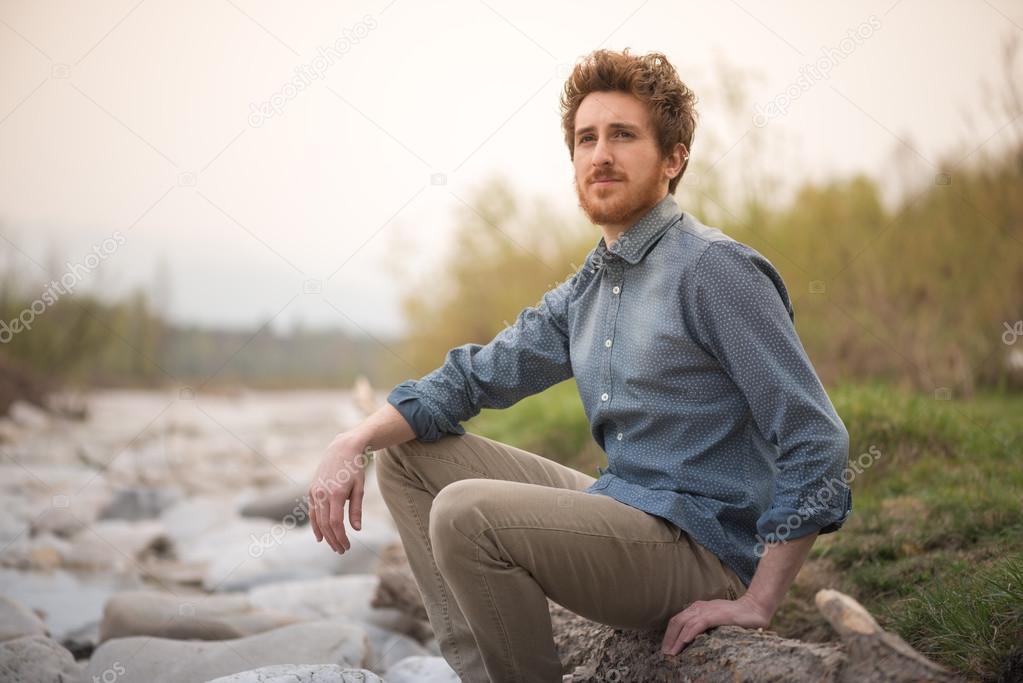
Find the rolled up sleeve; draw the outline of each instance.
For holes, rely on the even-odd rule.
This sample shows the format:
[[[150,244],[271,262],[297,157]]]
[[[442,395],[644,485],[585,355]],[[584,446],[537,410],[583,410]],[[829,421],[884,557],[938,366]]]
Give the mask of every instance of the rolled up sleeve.
[[[795,539],[817,532],[823,534],[838,531],[852,511],[852,496],[845,477],[848,463],[849,435],[825,391],[796,333],[792,306],[783,280],[772,264],[753,248],[733,240],[711,242],[701,255],[687,293],[694,336],[707,352],[714,356],[748,402],[756,426],[764,438],[777,448],[776,473],[773,501],[757,520],[757,532],[765,544]]]
[[[450,349],[440,367],[418,380],[407,380],[395,386],[386,399],[404,416],[420,441],[435,441],[445,434],[465,434],[460,423],[475,416],[484,408],[505,408],[572,376],[567,325],[567,309],[572,290],[579,275],[578,271],[572,278],[545,293],[537,304],[521,311],[513,324],[503,329],[486,345],[470,343]]]

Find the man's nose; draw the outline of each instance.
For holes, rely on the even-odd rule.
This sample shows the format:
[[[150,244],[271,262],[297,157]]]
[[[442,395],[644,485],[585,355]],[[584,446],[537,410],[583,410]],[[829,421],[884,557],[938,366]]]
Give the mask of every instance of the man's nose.
[[[602,165],[607,165],[612,163],[613,159],[610,153],[610,149],[604,139],[597,141],[594,151],[594,154],[592,158],[593,164],[597,166]]]

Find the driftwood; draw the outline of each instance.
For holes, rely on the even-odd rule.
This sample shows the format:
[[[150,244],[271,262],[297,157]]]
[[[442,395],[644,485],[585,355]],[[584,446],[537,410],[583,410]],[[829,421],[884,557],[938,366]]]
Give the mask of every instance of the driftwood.
[[[927,659],[894,634],[885,632],[864,608],[852,598],[834,590],[820,590],[815,597],[816,606],[841,638],[841,643],[812,643],[783,638],[772,632],[729,626],[716,627],[699,636],[678,655],[666,656],[659,651],[664,633],[618,629],[585,619],[549,600],[555,645],[561,657],[566,680],[599,682],[632,681],[705,681],[710,683],[818,681],[832,683],[904,683],[959,681],[963,679]],[[372,602],[375,607],[394,607],[423,620],[427,619],[421,596],[399,543],[386,550],[379,569],[380,583]]]

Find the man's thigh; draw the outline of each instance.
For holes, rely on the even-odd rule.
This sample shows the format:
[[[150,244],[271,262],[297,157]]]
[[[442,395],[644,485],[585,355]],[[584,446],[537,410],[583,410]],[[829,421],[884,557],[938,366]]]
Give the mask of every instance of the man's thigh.
[[[433,442],[409,441],[386,450],[398,456],[402,467],[413,470],[429,491],[435,494],[448,484],[466,478],[481,478],[534,484],[548,487],[579,490],[588,487],[596,478],[547,458],[513,446],[466,431],[464,435],[446,435]]]
[[[574,490],[559,490],[533,484],[496,480],[468,479],[451,484],[435,499],[430,521],[431,534],[453,530],[528,572],[552,600],[587,619],[623,628],[663,628],[671,617],[695,600],[736,597],[719,559],[670,522],[604,495]]]

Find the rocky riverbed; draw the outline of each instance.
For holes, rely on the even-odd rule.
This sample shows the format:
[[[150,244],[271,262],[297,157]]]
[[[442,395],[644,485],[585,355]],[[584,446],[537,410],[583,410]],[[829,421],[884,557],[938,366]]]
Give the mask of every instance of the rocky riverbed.
[[[381,555],[398,537],[369,467],[362,531],[348,529],[353,549],[341,556],[314,539],[302,500],[323,448],[337,432],[356,423],[362,416],[349,392],[252,392],[209,396],[186,389],[170,391],[104,391],[88,395],[85,420],[63,419],[18,402],[0,424],[0,629],[0,681],[294,681],[458,681],[440,655],[427,622],[398,609],[372,607]]]

